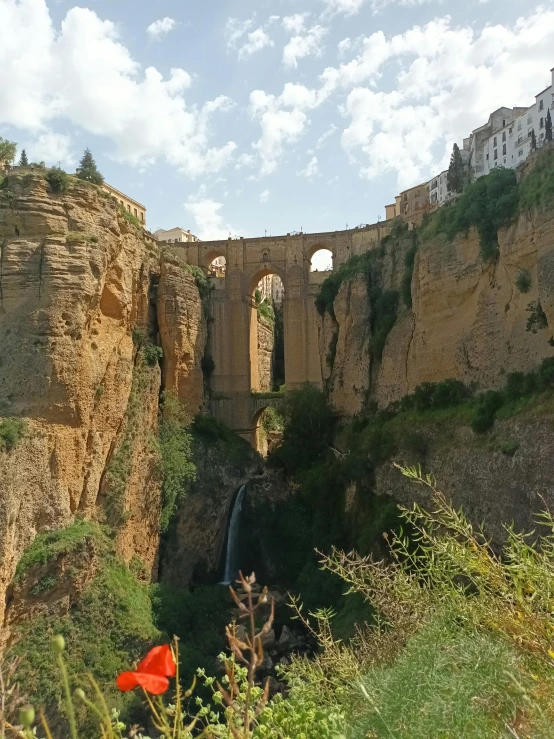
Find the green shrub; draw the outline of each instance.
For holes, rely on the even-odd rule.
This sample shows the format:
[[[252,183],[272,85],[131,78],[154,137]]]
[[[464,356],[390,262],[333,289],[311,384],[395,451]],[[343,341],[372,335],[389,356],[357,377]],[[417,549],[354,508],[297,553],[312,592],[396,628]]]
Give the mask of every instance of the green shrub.
[[[525,210],[531,210],[535,208],[543,209],[550,206],[554,197],[554,152],[551,150],[540,152],[537,157],[533,168],[520,183],[520,198],[521,208]]]
[[[31,567],[38,565],[44,565],[62,555],[66,555],[81,549],[86,542],[93,540],[98,542],[101,548],[105,549],[108,542],[102,529],[98,524],[77,519],[74,523],[63,529],[37,535],[30,546],[24,553],[19,562],[16,569],[16,581],[20,581]]]
[[[6,418],[0,421],[0,452],[10,452],[15,448],[24,437],[27,429],[27,424],[24,420],[16,418]]]
[[[50,187],[53,192],[64,192],[68,190],[70,186],[70,176],[61,169],[53,168],[46,173],[45,177]]]
[[[548,327],[547,318],[541,306],[540,300],[529,303],[526,310],[530,314],[527,320],[526,330],[535,334],[541,330]]]
[[[532,282],[531,277],[530,271],[527,269],[521,269],[517,272],[515,283],[518,289],[522,293],[527,293],[530,291]]]
[[[498,448],[501,452],[503,454],[510,457],[513,457],[519,447],[519,443],[509,440],[505,440],[507,441],[502,441],[498,442]]]
[[[289,392],[285,398],[284,411],[285,424],[282,445],[272,453],[272,457],[280,461],[285,467],[289,473],[295,473],[310,466],[322,458],[330,447],[336,422],[336,415],[329,406],[323,392],[313,385],[306,383],[302,387]]]
[[[372,311],[372,333],[369,344],[369,348],[371,353],[375,359],[380,360],[389,334],[397,319],[397,315],[399,296],[399,292],[392,290],[381,290],[375,288],[370,290],[370,300]]]
[[[402,282],[402,294],[404,302],[407,308],[412,308],[412,299],[411,288],[416,254],[417,252],[417,243],[414,243],[412,247],[409,248],[405,255],[404,263],[405,265],[405,270]],[[415,230],[413,233],[416,234]]]
[[[427,382],[417,386],[413,393],[403,397],[398,405],[400,410],[409,410],[424,411],[433,408],[444,408],[461,404],[469,397],[469,389],[460,381],[452,379],[447,379],[437,383]]]
[[[135,216],[122,205],[118,203],[118,208],[120,213],[127,222],[133,226],[138,229],[144,229],[138,218]]]
[[[443,233],[450,241],[459,233],[468,233],[471,227],[475,227],[479,233],[481,255],[483,259],[488,260],[496,254],[498,249],[498,230],[507,225],[518,215],[518,188],[515,170],[498,168],[467,186],[455,203],[443,206],[433,215],[429,223],[422,231],[423,238],[428,239]]]
[[[163,357],[163,350],[161,346],[156,345],[148,343],[143,346],[143,349],[142,349],[146,363],[151,367],[156,365],[160,362]]]
[[[538,382],[541,389],[546,389],[554,387],[554,357],[550,357],[542,360],[538,370]]]
[[[189,486],[196,476],[196,468],[192,460],[191,442],[192,438],[189,429],[190,423],[183,408],[174,392],[165,391],[163,395],[160,422],[159,437],[163,476],[162,493],[162,508],[160,516],[160,531],[166,531],[179,503],[185,496]]]
[[[475,414],[471,424],[472,430],[476,433],[484,433],[490,429],[494,425],[496,413],[500,408],[505,400],[500,392],[491,390],[481,394],[478,397],[478,402]]]

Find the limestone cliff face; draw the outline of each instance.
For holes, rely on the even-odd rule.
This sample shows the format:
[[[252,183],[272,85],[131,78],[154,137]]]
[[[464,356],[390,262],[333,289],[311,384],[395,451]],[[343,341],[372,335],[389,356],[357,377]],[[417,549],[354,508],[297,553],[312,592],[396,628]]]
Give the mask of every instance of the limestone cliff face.
[[[207,334],[202,305],[194,277],[170,251],[164,251],[161,262],[160,281],[158,289],[158,304],[157,313],[161,339],[164,352],[163,372],[165,389],[176,391],[181,402],[192,416],[199,412],[203,404],[203,376],[201,363],[205,352]]]
[[[441,237],[420,245],[416,255],[411,288],[413,305],[410,310],[400,302],[398,317],[388,336],[381,361],[376,362],[367,348],[369,326],[368,299],[363,296],[364,286],[357,281],[342,287],[335,301],[336,327],[331,331],[330,318],[326,315],[320,326],[322,364],[333,351],[332,342],[337,342],[332,368],[326,371],[331,400],[338,409],[352,416],[360,409],[360,399],[366,394],[383,406],[411,392],[422,382],[456,378],[468,384],[477,383],[480,389],[494,388],[503,384],[506,372],[532,370],[545,357],[554,356],[554,349],[547,343],[554,331],[554,214],[550,213],[525,213],[509,228],[499,233],[499,253],[496,259],[485,263],[480,255],[478,234],[473,231],[450,242]],[[387,289],[400,289],[405,268],[403,260],[410,238],[398,243],[388,243],[383,261],[382,286]],[[526,330],[529,304],[538,300],[541,304],[550,325],[534,334]],[[519,269],[530,270],[532,284],[529,293],[520,293],[515,283]]]
[[[484,523],[487,534],[498,544],[505,539],[505,525],[513,523],[517,531],[533,531],[536,527],[535,515],[547,507],[552,511],[554,504],[552,481],[554,474],[554,436],[552,432],[554,417],[550,402],[549,407],[540,408],[540,413],[523,413],[514,418],[496,421],[493,431],[486,439],[476,437],[468,426],[451,424],[446,428],[422,428],[417,430],[428,442],[428,452],[423,456],[406,449],[398,452],[396,461],[401,464],[422,464],[425,470],[433,472],[440,490],[476,524]],[[388,461],[376,471],[375,492],[380,495],[392,495],[396,501],[410,507],[415,501],[428,510],[430,505],[430,491],[422,486],[411,483]],[[501,451],[511,447],[510,456]]]
[[[161,375],[159,366],[148,367],[133,341],[134,330],[155,343],[157,332],[155,294],[160,272],[158,248],[145,242],[140,232],[123,218],[115,202],[95,187],[73,180],[68,192],[53,194],[41,174],[12,174],[0,196],[0,418],[19,415],[27,421],[27,435],[12,452],[0,453],[0,626],[6,590],[21,555],[38,532],[65,527],[77,516],[105,521],[108,502],[118,511],[117,548],[127,561],[139,555],[150,569],[156,569],[160,486],[157,451],[150,440],[156,432]],[[172,288],[175,301],[188,316],[201,313],[198,291],[185,280],[170,287],[171,265],[162,263],[162,290],[165,297]],[[168,322],[161,327],[164,346],[168,346]],[[192,362],[199,365],[201,354]]]

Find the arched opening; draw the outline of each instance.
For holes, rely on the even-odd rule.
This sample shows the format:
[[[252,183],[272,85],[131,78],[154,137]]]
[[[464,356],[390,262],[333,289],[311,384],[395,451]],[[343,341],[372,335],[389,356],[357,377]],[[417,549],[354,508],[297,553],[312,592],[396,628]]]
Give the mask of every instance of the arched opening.
[[[326,248],[317,248],[312,254],[310,260],[310,272],[329,272],[333,271],[333,254],[331,250]]]
[[[252,436],[251,443],[258,453],[265,457],[281,444],[284,426],[284,419],[278,408],[271,406],[267,406],[257,411],[253,419],[252,426]]]
[[[257,393],[277,392],[284,390],[285,378],[284,343],[284,303],[285,287],[279,274],[270,268],[261,271],[252,279],[250,293],[251,316],[250,321],[250,379],[251,391]]]
[[[225,277],[226,271],[226,260],[225,256],[221,255],[217,255],[211,260],[207,266],[208,274],[213,277]]]

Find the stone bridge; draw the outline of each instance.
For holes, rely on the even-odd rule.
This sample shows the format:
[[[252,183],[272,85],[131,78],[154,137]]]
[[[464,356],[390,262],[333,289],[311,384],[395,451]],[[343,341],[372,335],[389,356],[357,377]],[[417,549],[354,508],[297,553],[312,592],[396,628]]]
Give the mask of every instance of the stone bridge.
[[[215,365],[212,377],[212,405],[215,416],[249,440],[253,441],[262,411],[279,400],[253,396],[259,389],[257,338],[257,310],[252,298],[257,285],[264,276],[274,274],[280,277],[284,286],[283,316],[284,329],[285,382],[287,391],[309,382],[322,387],[322,375],[319,350],[318,317],[314,302],[322,282],[331,273],[310,271],[313,254],[324,248],[332,252],[334,270],[351,257],[377,247],[382,237],[389,233],[392,220],[344,231],[307,234],[301,233],[275,237],[246,238],[171,244],[172,249],[188,263],[207,269],[216,257],[226,257],[226,277],[213,278],[208,348]]]

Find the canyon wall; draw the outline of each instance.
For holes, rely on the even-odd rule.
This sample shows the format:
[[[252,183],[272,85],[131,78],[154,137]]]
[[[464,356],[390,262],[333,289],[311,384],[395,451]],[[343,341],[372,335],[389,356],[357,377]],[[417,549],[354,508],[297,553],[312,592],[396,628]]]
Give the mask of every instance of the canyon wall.
[[[156,359],[148,362],[139,347],[154,346],[160,340],[168,356],[163,380],[187,399],[191,415],[202,405],[201,363],[206,330],[199,293],[192,276],[177,266],[170,256],[161,259],[156,245],[151,243],[123,216],[116,202],[96,187],[71,178],[68,191],[53,193],[41,171],[12,173],[0,190],[0,416],[25,418],[26,433],[14,449],[0,452],[0,625],[7,589],[19,559],[37,533],[63,528],[79,517],[114,524],[117,551],[127,562],[138,556],[152,573],[156,571],[159,535],[160,491],[159,453],[155,442],[162,375]],[[157,310],[156,295],[159,284],[161,299]]]
[[[554,332],[554,214],[550,212],[522,213],[513,225],[499,233],[498,257],[487,261],[480,256],[478,233],[472,229],[467,236],[460,233],[452,242],[441,236],[418,245],[411,284],[412,306],[408,308],[400,297],[398,316],[388,336],[381,359],[373,357],[371,351],[371,311],[365,275],[343,283],[335,300],[334,317],[328,313],[320,318],[320,350],[323,374],[332,404],[343,414],[352,416],[360,411],[366,399],[374,399],[381,407],[410,393],[421,383],[454,378],[483,389],[501,387],[508,372],[533,370],[543,358],[554,356],[554,348],[548,343]],[[400,290],[405,273],[404,256],[414,241],[409,233],[402,238],[389,241],[384,248],[381,289]],[[526,329],[530,303],[541,303],[549,325],[533,333]],[[519,270],[529,270],[532,286],[527,294],[520,292],[515,283]]]

